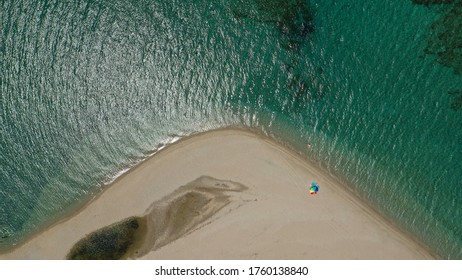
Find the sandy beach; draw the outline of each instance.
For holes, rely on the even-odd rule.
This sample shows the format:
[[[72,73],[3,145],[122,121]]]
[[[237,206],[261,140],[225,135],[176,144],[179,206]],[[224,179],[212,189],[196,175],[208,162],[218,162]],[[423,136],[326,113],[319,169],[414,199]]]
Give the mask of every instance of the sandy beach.
[[[326,173],[304,160],[295,153],[263,137],[248,131],[233,129],[224,129],[191,136],[167,147],[119,178],[78,212],[35,236],[13,251],[0,255],[0,259],[64,259],[68,257],[73,247],[86,236],[102,228],[136,217],[125,224],[133,227],[132,240],[122,258],[137,259],[434,259],[433,255],[411,237],[388,222]],[[309,184],[315,180],[320,186],[319,194],[309,195]]]

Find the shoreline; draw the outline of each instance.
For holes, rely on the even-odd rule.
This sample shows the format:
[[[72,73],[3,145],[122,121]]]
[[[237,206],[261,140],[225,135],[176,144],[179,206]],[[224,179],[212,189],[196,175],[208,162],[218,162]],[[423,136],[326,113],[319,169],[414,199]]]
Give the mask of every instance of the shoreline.
[[[140,258],[150,259],[165,258],[235,258],[273,258],[344,259],[430,259],[438,257],[408,233],[398,228],[390,221],[381,215],[365,201],[356,196],[344,185],[298,153],[260,133],[240,128],[224,128],[187,136],[169,145],[143,160],[104,188],[100,193],[83,204],[79,209],[35,234],[17,247],[0,255],[0,259],[64,259],[71,247],[88,234],[132,216],[143,216],[155,201],[160,201],[182,187],[202,176],[209,176],[222,180],[229,180],[243,185],[250,189],[236,196],[230,204],[185,232],[175,240],[152,251],[145,248],[146,254]],[[232,244],[224,245],[233,247],[234,253],[226,250],[212,249],[202,251],[203,255],[198,254],[198,248],[191,248],[189,255],[179,248],[200,246],[200,240],[207,240],[218,245],[230,239],[236,244],[249,243],[249,248],[235,248]],[[321,186],[320,194],[308,197],[306,187],[312,181],[318,181]],[[240,226],[243,232],[260,237],[257,245],[250,244],[246,234],[234,231]],[[263,245],[274,247],[275,239],[285,240],[279,249],[270,250]],[[310,241],[306,234],[314,232],[318,238]],[[311,250],[301,252],[299,246],[293,246],[294,242]],[[330,248],[330,243],[322,244],[334,240],[339,246]],[[327,245],[328,252],[312,252],[311,249],[325,250]],[[309,212],[317,212],[315,217],[306,217]],[[60,251],[52,245],[60,242]],[[367,247],[353,252],[359,246]],[[332,234],[331,230],[338,231],[337,235]]]

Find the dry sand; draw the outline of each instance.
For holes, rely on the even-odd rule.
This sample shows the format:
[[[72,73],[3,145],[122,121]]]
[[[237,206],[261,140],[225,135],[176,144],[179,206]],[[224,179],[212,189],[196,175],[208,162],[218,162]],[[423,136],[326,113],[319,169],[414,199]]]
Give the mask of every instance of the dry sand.
[[[14,251],[0,255],[0,259],[64,259],[74,245],[85,236],[101,228],[133,216],[145,217],[148,221],[146,237],[138,243],[137,254],[133,253],[129,257],[148,259],[433,259],[432,255],[410,237],[389,223],[348,191],[334,179],[287,149],[267,139],[247,131],[227,129],[198,134],[180,141],[159,152],[120,178],[80,211],[71,217],[58,223],[35,236]],[[312,181],[317,181],[321,187],[318,195],[310,195],[307,188]]]

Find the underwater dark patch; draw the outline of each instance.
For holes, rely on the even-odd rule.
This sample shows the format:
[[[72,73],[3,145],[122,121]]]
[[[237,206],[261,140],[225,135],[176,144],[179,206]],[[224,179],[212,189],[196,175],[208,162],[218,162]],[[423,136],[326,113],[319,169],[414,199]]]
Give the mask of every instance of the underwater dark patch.
[[[457,111],[462,108],[462,90],[455,90],[453,91],[449,91],[448,94],[454,97],[454,99],[451,105],[451,109],[455,111]]]
[[[425,52],[436,56],[439,63],[453,69],[458,76],[462,73],[462,1],[460,1],[456,4],[450,6],[452,7],[447,8],[441,18],[434,22],[431,27],[432,30],[428,38],[428,43]]]
[[[275,25],[282,35],[283,45],[289,49],[299,49],[300,47],[305,41],[309,34],[313,33],[315,28],[313,23],[314,15],[314,11],[307,1],[301,0],[255,0],[251,1],[237,0],[230,4],[233,16],[238,19],[248,18],[262,23]]]
[[[441,4],[450,4],[456,1],[457,0],[411,0],[416,4],[428,5]]]
[[[445,0],[435,1],[413,0],[414,3],[428,6],[437,5],[441,8],[438,10],[442,15],[432,24],[427,37],[427,43],[424,52],[435,57],[437,62],[454,70],[455,75],[462,75],[462,0]],[[447,93],[455,98],[451,105],[451,109],[456,110],[460,110],[460,93],[462,90],[456,90]]]
[[[287,72],[288,78],[287,82],[285,86],[293,95],[297,102],[301,107],[310,99],[322,96],[317,76],[299,68],[299,61],[300,51],[315,31],[314,21],[315,13],[314,7],[306,0],[234,0],[228,4],[235,19],[242,21],[247,19],[255,22],[272,26],[278,31],[279,35],[277,38],[282,48],[288,50],[290,59],[285,64],[283,70]]]

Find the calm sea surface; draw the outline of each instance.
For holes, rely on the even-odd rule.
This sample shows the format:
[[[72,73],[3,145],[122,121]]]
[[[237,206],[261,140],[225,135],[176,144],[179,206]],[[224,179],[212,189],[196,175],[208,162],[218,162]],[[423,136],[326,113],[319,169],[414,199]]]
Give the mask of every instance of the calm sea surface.
[[[10,248],[95,195],[121,173],[166,144],[193,133],[229,126],[249,127],[258,130],[298,150],[329,170],[393,221],[409,231],[443,258],[462,259],[462,109],[462,64],[456,38],[462,38],[461,13],[454,4],[424,6],[408,0],[375,1],[367,0],[226,0],[208,1],[148,0],[6,0],[0,2],[0,249]],[[307,151],[306,143],[312,143],[313,151]]]

